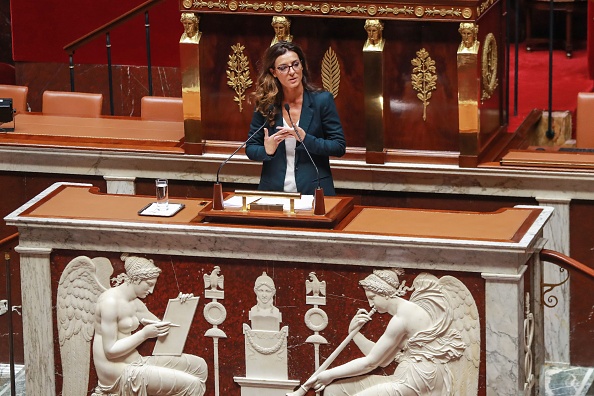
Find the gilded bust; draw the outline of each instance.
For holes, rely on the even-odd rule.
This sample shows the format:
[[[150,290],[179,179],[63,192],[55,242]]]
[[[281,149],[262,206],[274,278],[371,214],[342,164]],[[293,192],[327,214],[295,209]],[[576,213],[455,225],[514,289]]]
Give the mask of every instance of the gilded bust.
[[[193,43],[198,44],[202,33],[199,30],[199,18],[196,14],[192,13],[182,13],[180,20],[184,28],[184,32],[180,39],[180,43]]]
[[[367,33],[368,37],[363,47],[363,51],[382,51],[384,46],[385,40],[383,37],[383,33],[384,25],[379,19],[368,19],[365,21],[364,28]]]

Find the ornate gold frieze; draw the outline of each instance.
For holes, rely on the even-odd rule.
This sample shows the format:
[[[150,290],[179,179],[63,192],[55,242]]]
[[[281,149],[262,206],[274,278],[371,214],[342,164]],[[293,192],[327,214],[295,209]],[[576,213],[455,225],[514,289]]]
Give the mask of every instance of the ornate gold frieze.
[[[286,3],[283,8],[287,11],[294,11],[307,12],[316,13],[320,12],[320,6],[312,4],[307,5],[301,4],[290,3]]]
[[[217,8],[218,9],[227,9],[228,7],[227,2],[225,1],[221,1],[217,2],[213,1],[200,1],[196,0],[193,4],[194,9],[195,8],[206,8],[204,7],[211,9]]]
[[[411,64],[414,65],[411,76],[411,81],[413,89],[418,92],[417,95],[418,99],[423,102],[423,120],[426,121],[426,110],[429,103],[429,99],[433,96],[431,91],[436,89],[437,74],[436,73],[435,61],[430,57],[428,52],[423,48],[416,52],[417,57],[411,60]]]
[[[481,99],[483,101],[490,98],[498,85],[498,81],[497,72],[498,64],[497,45],[495,37],[491,32],[486,37],[483,47],[482,58],[482,83],[483,87]]]
[[[380,14],[388,14],[390,13],[396,15],[402,14],[409,15],[413,15],[414,13],[414,8],[412,7],[408,7],[404,6],[400,8],[396,7],[379,7],[378,12]]]
[[[243,101],[246,99],[245,92],[252,84],[249,71],[249,61],[247,57],[243,52],[244,52],[245,47],[239,43],[235,45],[231,46],[233,53],[229,56],[228,65],[228,69],[226,72],[228,81],[227,84],[235,91],[236,95],[234,99],[238,104],[240,113],[243,109]]]
[[[350,15],[373,16],[379,14],[387,17],[394,16],[401,18],[439,18],[455,20],[464,19],[469,19],[473,17],[473,10],[467,7],[463,8],[426,7],[417,5],[407,4],[390,6],[374,4],[367,4],[345,5],[341,3],[315,2],[304,3],[291,1],[284,2],[279,0],[271,2],[243,1],[234,0],[228,1],[216,1],[184,0],[182,4],[184,8],[205,11],[217,9],[222,10],[238,11],[244,13],[260,12],[267,13],[292,13],[332,15]],[[495,0],[488,0],[476,9],[478,13],[484,13],[489,6],[493,4]]]
[[[270,11],[274,10],[274,4],[272,3],[264,2],[260,3],[254,2],[256,3],[248,2],[239,2],[239,9],[244,10],[248,10],[252,9],[255,11],[261,10]]]
[[[424,13],[426,16],[435,17],[439,17],[454,16],[458,17],[462,16],[462,10],[458,8],[458,9],[451,8],[449,9],[439,8],[433,7],[431,8],[425,8]]]
[[[338,96],[340,84],[340,66],[335,52],[334,52],[331,47],[325,53],[322,61],[321,72],[322,82],[324,89],[332,93],[334,98]]]

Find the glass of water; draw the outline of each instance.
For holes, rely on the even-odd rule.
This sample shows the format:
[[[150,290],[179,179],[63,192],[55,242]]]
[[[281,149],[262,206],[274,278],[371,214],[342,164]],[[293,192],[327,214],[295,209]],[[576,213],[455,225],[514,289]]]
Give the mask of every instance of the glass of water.
[[[167,210],[168,206],[168,179],[156,179],[155,184],[156,182],[157,210]]]

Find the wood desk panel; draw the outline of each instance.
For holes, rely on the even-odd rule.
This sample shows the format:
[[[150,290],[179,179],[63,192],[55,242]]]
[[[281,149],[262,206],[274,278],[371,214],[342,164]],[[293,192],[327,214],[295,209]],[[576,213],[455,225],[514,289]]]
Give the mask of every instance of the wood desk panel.
[[[155,197],[146,196],[112,195],[99,193],[97,188],[91,187],[84,187],[62,186],[49,199],[41,201],[25,212],[25,216],[36,217],[46,217],[76,219],[85,219],[115,221],[130,221],[160,223],[176,223],[189,224],[210,201],[198,199],[186,199],[170,198],[170,203],[184,203],[186,207],[172,217],[142,216],[137,213],[147,205],[155,201]]]
[[[108,117],[94,118],[55,116],[28,113],[15,116],[15,132],[0,134],[0,143],[12,143],[19,142],[23,144],[29,143],[39,145],[48,144],[68,146],[74,145],[86,147],[100,147],[107,146],[117,147],[122,145],[134,147],[155,147],[171,148],[180,146],[180,142],[184,136],[184,127],[182,122],[150,121],[127,117]]]
[[[425,210],[373,208],[358,208],[358,212],[342,230],[349,232],[383,234],[403,236],[438,238],[448,238],[508,242],[517,242],[525,232],[528,223],[532,223],[538,214],[534,209],[505,208],[498,211],[489,213]]]
[[[351,212],[349,207],[350,212],[334,230],[348,233],[385,235],[410,237],[471,240],[502,242],[518,242],[524,235],[529,226],[542,211],[538,208],[506,208],[490,213],[386,208],[355,207]],[[115,221],[132,221],[177,224],[190,224],[199,225],[203,217],[208,217],[211,200],[171,198],[170,202],[183,203],[187,206],[173,217],[139,216],[138,211],[150,203],[155,201],[155,197],[102,194],[96,188],[85,186],[61,186],[53,193],[21,214],[26,217],[42,217]],[[233,224],[233,217],[238,217],[237,225],[267,227],[262,222],[263,213],[254,214],[253,224],[249,222],[249,213],[243,215],[234,211],[229,211],[228,219],[224,223]],[[307,228],[307,219],[313,217],[304,212],[301,216],[294,216],[297,223],[281,222],[277,225],[288,228],[294,227]],[[330,197],[326,199],[335,206],[341,199]],[[314,222],[310,228],[318,228]],[[269,215],[279,217],[275,212]],[[216,223],[209,223],[210,227]]]

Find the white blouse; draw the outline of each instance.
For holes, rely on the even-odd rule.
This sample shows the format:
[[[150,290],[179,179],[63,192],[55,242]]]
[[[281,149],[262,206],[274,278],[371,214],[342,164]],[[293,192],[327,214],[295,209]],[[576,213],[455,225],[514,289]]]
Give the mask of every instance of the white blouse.
[[[287,164],[285,177],[284,182],[284,192],[297,192],[297,189],[295,175],[295,157],[296,139],[292,137],[284,139],[286,151],[286,162]],[[283,127],[290,127],[284,119],[283,117]],[[298,122],[295,124],[298,125]]]

